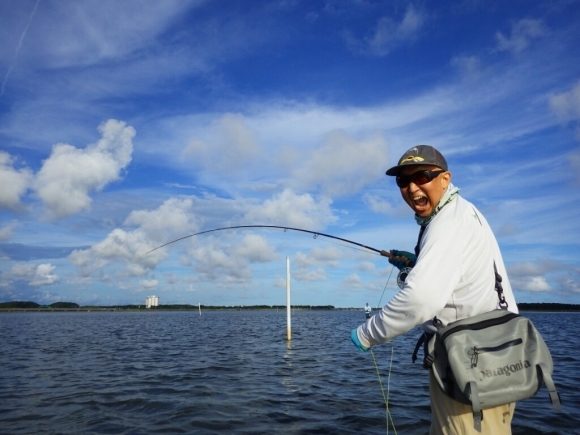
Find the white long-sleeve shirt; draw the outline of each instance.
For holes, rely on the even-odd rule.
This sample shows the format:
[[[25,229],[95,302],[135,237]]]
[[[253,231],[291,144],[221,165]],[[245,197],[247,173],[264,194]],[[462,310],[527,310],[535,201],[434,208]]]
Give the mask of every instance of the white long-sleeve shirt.
[[[408,275],[403,289],[396,294],[382,310],[357,329],[358,337],[362,345],[366,347],[387,342],[419,325],[426,329],[435,316],[445,324],[493,310],[499,307],[498,295],[495,289],[494,260],[498,271],[501,276],[504,295],[510,311],[517,313],[518,310],[499,247],[491,229],[482,214],[472,204],[458,195],[455,199],[442,208],[425,229],[420,244],[420,252],[415,266]]]

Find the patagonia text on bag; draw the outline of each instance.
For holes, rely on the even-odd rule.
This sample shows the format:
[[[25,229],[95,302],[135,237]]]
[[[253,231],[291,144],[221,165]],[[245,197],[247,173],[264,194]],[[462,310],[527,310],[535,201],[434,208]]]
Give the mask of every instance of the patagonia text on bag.
[[[428,345],[428,355],[425,362],[427,368],[431,368],[440,387],[447,395],[455,400],[473,406],[474,427],[481,432],[482,410],[532,397],[545,383],[554,408],[561,410],[560,400],[551,377],[553,366],[551,355],[542,337],[528,318],[502,309],[498,309],[477,316],[457,321],[439,329]]]

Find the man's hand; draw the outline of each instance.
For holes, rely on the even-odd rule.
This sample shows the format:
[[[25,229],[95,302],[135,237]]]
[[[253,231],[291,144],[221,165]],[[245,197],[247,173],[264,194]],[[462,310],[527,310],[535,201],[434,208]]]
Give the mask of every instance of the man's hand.
[[[390,250],[391,256],[388,261],[400,270],[406,267],[414,267],[416,263],[417,259],[416,255],[406,251]]]

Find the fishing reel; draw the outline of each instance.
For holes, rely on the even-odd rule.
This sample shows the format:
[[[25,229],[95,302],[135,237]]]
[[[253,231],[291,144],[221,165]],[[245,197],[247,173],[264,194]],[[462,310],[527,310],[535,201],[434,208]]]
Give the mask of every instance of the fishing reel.
[[[397,278],[397,283],[399,287],[399,288],[403,289],[405,284],[406,279],[408,275],[411,271],[413,267],[403,267],[399,272]]]

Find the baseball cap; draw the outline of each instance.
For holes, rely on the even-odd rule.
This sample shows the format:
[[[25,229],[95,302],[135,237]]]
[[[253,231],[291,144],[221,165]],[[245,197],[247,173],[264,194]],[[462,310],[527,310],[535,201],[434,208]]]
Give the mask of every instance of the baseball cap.
[[[417,145],[406,151],[399,160],[397,165],[387,170],[385,175],[394,176],[399,174],[402,168],[412,165],[435,165],[446,171],[448,170],[447,162],[441,153],[433,147],[429,145]]]

